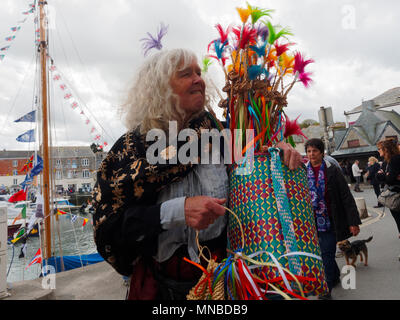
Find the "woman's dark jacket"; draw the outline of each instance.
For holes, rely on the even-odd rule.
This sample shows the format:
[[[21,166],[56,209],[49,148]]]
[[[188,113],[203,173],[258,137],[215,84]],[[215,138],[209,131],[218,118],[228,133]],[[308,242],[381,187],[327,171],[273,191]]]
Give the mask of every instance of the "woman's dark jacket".
[[[385,170],[384,173],[379,174],[376,174],[376,179],[377,177],[378,181],[384,183],[390,187],[392,191],[395,191],[400,192],[400,180],[397,179],[400,174],[400,155],[396,155],[391,158],[391,159],[387,165]]]
[[[381,168],[379,164],[380,163],[375,163],[371,166],[367,167],[368,175],[367,179],[370,180],[370,184],[373,185],[377,185],[381,183],[377,180],[376,175]]]
[[[361,224],[359,213],[354,198],[342,173],[340,168],[326,161],[325,160],[326,165],[327,185],[327,192],[328,194],[331,218],[337,241],[341,241],[347,239],[352,236],[349,229],[350,226],[356,226]]]

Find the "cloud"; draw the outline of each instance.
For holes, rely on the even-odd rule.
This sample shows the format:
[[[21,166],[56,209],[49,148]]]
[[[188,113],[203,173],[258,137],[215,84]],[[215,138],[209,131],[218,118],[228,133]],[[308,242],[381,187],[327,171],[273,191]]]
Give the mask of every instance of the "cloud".
[[[194,50],[200,58],[205,54],[208,43],[217,37],[215,23],[221,23],[224,27],[231,23],[240,24],[235,7],[244,7],[247,2],[235,0],[153,0],[143,1],[117,0],[112,2],[104,0],[52,0],[49,12],[55,27],[50,30],[50,53],[65,80],[74,90],[74,96],[82,101],[92,122],[99,122],[99,130],[107,136],[111,145],[125,130],[118,116],[118,107],[122,102],[138,67],[144,60],[140,39],[146,36],[146,32],[155,33],[161,21],[170,26],[169,30],[163,41],[164,48],[184,47]],[[377,1],[336,0],[332,1],[308,0],[259,0],[249,1],[252,5],[274,9],[272,23],[291,28],[294,34],[293,41],[297,43],[297,49],[316,61],[308,67],[313,73],[313,85],[306,89],[300,85],[295,86],[288,98],[289,105],[286,110],[290,117],[296,117],[301,114],[299,121],[309,118],[318,120],[318,109],[322,106],[332,106],[336,121],[344,121],[343,111],[351,109],[359,105],[362,99],[370,99],[391,88],[399,86],[400,72],[400,45],[397,40],[400,23],[395,14],[400,11],[400,1],[386,0],[384,5]],[[5,59],[0,64],[0,105],[2,112],[0,123],[1,148],[14,149],[28,148],[25,144],[15,142],[15,138],[26,128],[12,121],[33,108],[33,88],[38,86],[37,67],[35,57],[33,15],[23,25]],[[83,118],[63,100],[59,88],[54,87],[55,96],[51,102],[56,114],[53,121],[59,143],[74,143],[91,144],[92,138]],[[2,39],[11,33],[10,28],[25,16],[20,13],[27,10],[27,2],[6,0],[0,13],[0,47],[5,43]],[[224,76],[218,64],[214,61],[208,75],[220,89],[224,84]]]

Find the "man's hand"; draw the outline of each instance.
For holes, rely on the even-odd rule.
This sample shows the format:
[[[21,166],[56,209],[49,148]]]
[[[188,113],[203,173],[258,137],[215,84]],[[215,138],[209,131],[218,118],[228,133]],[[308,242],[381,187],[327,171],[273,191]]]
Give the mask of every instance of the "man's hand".
[[[281,149],[282,150],[284,155],[282,161],[283,159],[283,163],[291,170],[294,170],[298,168],[302,165],[302,157],[300,153],[296,150],[289,144],[282,141],[280,141],[276,146],[276,147]],[[268,147],[266,146],[262,146],[262,152],[266,152],[268,151]]]
[[[360,230],[359,226],[350,226],[349,228],[351,233],[352,233],[353,236],[357,236],[359,234]]]
[[[185,203],[184,207],[185,211],[185,216],[186,224],[194,229],[199,230],[206,229],[209,225],[213,224],[216,219],[225,214],[225,209],[222,205],[226,202],[226,199],[220,199],[207,196],[196,196],[194,197],[190,197],[185,199]]]

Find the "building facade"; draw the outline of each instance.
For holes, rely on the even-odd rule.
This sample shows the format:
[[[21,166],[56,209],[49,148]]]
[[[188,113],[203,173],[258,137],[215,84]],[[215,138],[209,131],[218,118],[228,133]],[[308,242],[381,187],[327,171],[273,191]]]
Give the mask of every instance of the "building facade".
[[[96,177],[96,172],[105,154],[104,152],[93,153],[91,147],[73,146],[71,147],[53,147],[50,149],[51,157],[50,167],[52,171],[53,182],[55,190],[61,193],[68,190],[73,191],[88,192],[92,191]],[[3,185],[14,191],[20,188],[20,184],[25,180],[25,172],[20,172],[24,165],[34,152],[22,151],[0,151],[0,185]],[[40,178],[38,182],[40,185]]]

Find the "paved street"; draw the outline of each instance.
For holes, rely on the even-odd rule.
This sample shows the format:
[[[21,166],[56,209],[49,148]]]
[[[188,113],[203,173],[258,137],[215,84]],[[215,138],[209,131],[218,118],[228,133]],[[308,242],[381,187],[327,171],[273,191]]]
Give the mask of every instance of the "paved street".
[[[371,186],[362,186],[364,192],[360,193],[353,193],[354,197],[364,197],[370,217],[362,220],[363,222],[360,233],[357,237],[348,239],[351,241],[361,239],[366,239],[372,235],[374,239],[367,244],[369,255],[368,266],[365,266],[358,258],[356,266],[356,289],[352,290],[344,290],[340,284],[332,290],[333,299],[338,300],[400,300],[400,263],[399,259],[400,251],[400,241],[398,232],[393,217],[388,209],[378,208],[373,208],[377,203],[376,197]],[[345,264],[345,258],[340,256],[337,260],[340,270]],[[346,274],[342,274],[342,280],[345,275]]]

